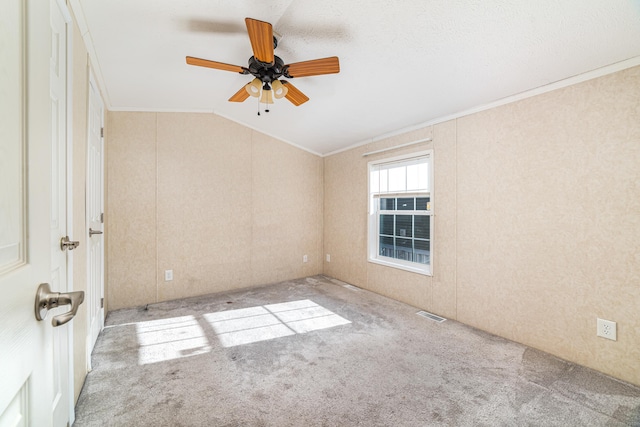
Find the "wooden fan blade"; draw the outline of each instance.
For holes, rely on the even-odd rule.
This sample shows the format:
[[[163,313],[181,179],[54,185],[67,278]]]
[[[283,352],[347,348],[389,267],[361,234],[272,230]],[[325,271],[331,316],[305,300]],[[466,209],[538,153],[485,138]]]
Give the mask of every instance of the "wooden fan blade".
[[[246,100],[250,95],[249,94],[245,88],[245,86],[244,86],[230,98],[229,99],[230,102],[242,102]]]
[[[302,77],[318,75],[338,73],[340,72],[339,60],[336,56],[325,58],[301,62],[290,64],[285,66],[285,75],[288,77]]]
[[[257,60],[261,62],[270,64],[274,62],[274,50],[273,33],[272,24],[250,18],[246,18],[245,20],[254,55]]]
[[[217,69],[227,71],[238,72],[242,74],[246,74],[244,68],[240,66],[218,62],[187,56],[186,59],[186,63],[190,65],[200,66],[205,67]]]
[[[282,83],[288,90],[285,96],[286,99],[296,106],[298,106],[308,101],[309,98],[288,81],[282,81]]]

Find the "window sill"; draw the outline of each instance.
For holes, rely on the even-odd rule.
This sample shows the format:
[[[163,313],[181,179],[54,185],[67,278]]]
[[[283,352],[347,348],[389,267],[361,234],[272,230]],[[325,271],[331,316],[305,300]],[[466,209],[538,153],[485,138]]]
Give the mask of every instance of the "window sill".
[[[433,276],[431,269],[431,265],[426,265],[422,268],[404,264],[399,262],[387,261],[386,259],[374,258],[369,258],[368,262],[388,267],[399,269],[426,276]],[[390,257],[389,260],[393,260]]]

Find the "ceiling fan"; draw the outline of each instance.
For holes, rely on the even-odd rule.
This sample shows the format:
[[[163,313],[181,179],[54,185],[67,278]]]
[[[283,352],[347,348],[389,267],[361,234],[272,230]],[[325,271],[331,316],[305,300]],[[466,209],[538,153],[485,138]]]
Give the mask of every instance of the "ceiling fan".
[[[236,72],[244,75],[249,74],[254,76],[253,80],[244,86],[228,100],[232,102],[243,102],[250,96],[259,97],[261,103],[273,104],[273,98],[279,99],[284,97],[297,107],[310,99],[287,80],[278,80],[283,77],[288,79],[326,74],[340,73],[339,60],[337,56],[288,64],[273,53],[277,45],[277,40],[273,34],[272,24],[247,17],[245,21],[253,52],[253,56],[249,58],[247,67],[229,64],[187,56],[186,64]]]

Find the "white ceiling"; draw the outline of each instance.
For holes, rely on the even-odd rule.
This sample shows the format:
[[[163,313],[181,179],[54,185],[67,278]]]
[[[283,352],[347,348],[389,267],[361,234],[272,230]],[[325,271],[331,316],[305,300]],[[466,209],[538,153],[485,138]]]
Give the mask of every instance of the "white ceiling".
[[[606,66],[640,57],[640,0],[412,0],[391,2],[387,0],[272,0],[70,0],[79,21],[110,110],[179,111],[209,111],[322,155],[424,123],[426,123]],[[275,53],[288,63],[332,56],[340,57],[341,74],[301,78],[291,81],[311,99],[298,108],[283,99],[275,101],[270,113],[257,116],[257,102],[253,97],[242,103],[229,103],[228,98],[253,78],[235,73],[185,65],[186,55],[244,66],[252,53],[243,18],[250,17],[272,23],[275,31],[283,36]]]

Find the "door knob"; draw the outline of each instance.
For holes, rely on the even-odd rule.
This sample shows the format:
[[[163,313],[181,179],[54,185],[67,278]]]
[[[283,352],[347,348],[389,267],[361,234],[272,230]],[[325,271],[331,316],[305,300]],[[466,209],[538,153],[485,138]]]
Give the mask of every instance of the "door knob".
[[[99,230],[94,230],[90,228],[89,231],[89,235],[90,237],[94,235],[98,235],[103,234],[103,232]]]
[[[69,312],[52,317],[52,325],[55,327],[62,325],[70,321],[76,314],[79,307],[84,300],[84,291],[78,291],[66,293],[52,292],[48,283],[42,283],[38,288],[35,301],[35,316],[38,321],[45,320],[49,310],[59,306],[71,304],[71,308]]]
[[[70,241],[68,236],[64,236],[66,237],[61,238],[60,244],[61,250],[72,250],[78,247],[80,243],[79,241]]]

